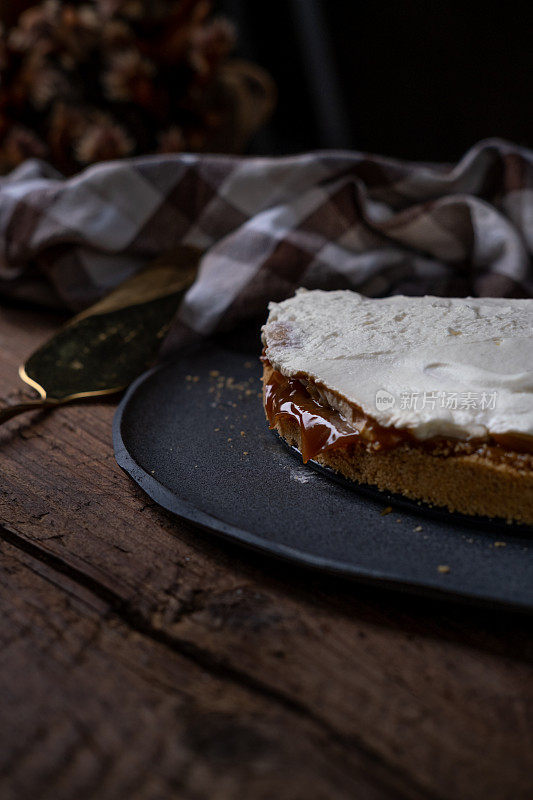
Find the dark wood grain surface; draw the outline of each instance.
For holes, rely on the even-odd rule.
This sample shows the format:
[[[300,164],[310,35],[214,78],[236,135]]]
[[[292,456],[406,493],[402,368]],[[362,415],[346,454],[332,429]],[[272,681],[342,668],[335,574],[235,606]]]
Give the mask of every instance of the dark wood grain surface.
[[[173,519],[147,499],[115,463],[111,440],[113,401],[79,405],[18,418],[0,429],[0,709],[0,797],[4,800],[110,798],[204,800],[338,799],[530,800],[533,796],[533,651],[530,617],[423,600],[326,579],[228,545]],[[23,396],[17,376],[17,364],[58,327],[57,317],[21,309],[0,309],[0,396],[13,403]]]

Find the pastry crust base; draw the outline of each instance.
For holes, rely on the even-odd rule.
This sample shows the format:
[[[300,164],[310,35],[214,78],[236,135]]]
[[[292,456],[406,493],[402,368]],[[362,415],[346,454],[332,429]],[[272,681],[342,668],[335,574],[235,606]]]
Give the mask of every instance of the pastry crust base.
[[[392,449],[377,451],[370,450],[362,443],[320,453],[314,460],[333,469],[354,482],[373,485],[381,489],[399,494],[468,515],[480,515],[533,525],[533,470],[494,461],[481,454],[433,455],[420,446],[404,443]],[[275,428],[287,443],[301,449],[299,425],[287,416],[276,420]],[[263,383],[269,378],[273,370],[270,364],[265,363],[263,373]]]

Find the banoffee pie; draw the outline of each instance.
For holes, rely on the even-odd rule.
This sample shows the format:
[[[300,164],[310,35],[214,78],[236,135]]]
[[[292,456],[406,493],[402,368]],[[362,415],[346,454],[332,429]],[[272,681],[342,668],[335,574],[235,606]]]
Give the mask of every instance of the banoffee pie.
[[[265,412],[271,428],[301,452],[304,462],[312,459],[352,480],[466,514],[489,516],[533,525],[533,300],[489,298],[391,297],[373,300],[350,291],[298,291],[295,296],[280,303],[270,303],[268,320],[263,328],[263,395]]]

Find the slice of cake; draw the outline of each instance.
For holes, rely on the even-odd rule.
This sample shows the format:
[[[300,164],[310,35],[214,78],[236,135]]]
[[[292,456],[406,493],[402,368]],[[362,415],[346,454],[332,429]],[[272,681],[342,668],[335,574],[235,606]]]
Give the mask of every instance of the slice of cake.
[[[267,420],[289,444],[297,446],[305,460],[314,459],[350,479],[467,514],[493,516],[533,524],[533,299],[394,297],[373,300],[349,291],[299,291],[292,299],[270,305],[269,317],[262,330],[264,403]]]

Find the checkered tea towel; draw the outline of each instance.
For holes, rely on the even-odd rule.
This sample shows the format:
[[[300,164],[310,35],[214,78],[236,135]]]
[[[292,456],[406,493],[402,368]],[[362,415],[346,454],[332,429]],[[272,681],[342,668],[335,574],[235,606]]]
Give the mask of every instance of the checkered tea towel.
[[[176,322],[201,335],[233,324],[241,318],[266,312],[266,302],[291,296],[296,288],[350,288],[375,297],[391,293],[451,295],[529,296],[533,295],[533,152],[502,140],[488,140],[476,145],[455,165],[413,163],[354,152],[318,152],[281,158],[216,156],[187,154],[151,156],[100,164],[67,181],[43,162],[29,161],[0,181],[0,292],[44,303],[61,303],[75,311],[87,306],[157,256],[183,243],[205,249],[199,274],[182,303]]]

